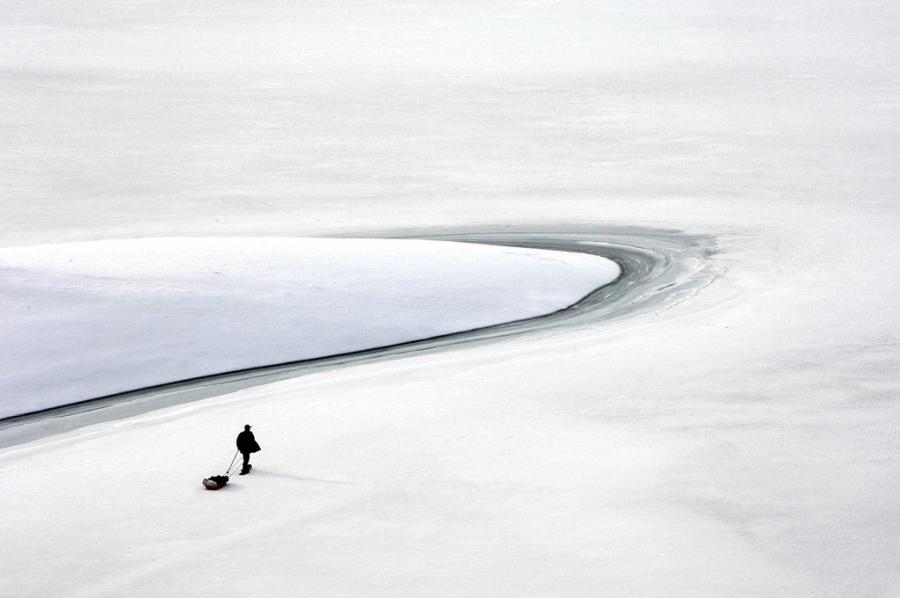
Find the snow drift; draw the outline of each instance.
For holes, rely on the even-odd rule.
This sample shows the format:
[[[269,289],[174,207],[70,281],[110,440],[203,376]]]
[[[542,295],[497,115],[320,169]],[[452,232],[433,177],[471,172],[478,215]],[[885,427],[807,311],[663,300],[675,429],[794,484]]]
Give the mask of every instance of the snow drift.
[[[6,315],[0,324],[0,358],[5,366],[0,374],[0,416],[13,415],[132,389],[226,371],[363,350],[543,315],[569,306],[589,292],[614,280],[620,271],[615,262],[591,255],[434,241],[361,239],[213,238],[115,240],[0,249],[0,309]]]

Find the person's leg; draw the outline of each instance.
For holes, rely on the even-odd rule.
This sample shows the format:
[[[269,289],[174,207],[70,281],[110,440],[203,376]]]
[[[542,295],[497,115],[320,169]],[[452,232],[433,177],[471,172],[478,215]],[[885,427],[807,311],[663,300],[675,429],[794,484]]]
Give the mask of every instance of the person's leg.
[[[244,452],[243,454],[242,452],[243,460],[242,469],[242,473],[247,473],[249,470],[249,463],[250,453],[246,452]]]

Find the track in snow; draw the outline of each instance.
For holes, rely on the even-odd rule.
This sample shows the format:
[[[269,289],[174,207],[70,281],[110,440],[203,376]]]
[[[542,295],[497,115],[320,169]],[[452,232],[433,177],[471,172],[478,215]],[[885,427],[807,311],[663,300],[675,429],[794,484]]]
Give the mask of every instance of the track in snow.
[[[547,315],[373,349],[307,360],[289,362],[199,377],[93,399],[0,420],[0,447],[7,446],[105,421],[126,417],[157,409],[229,393],[246,388],[358,363],[393,359],[415,353],[441,351],[463,344],[482,343],[548,329],[578,326],[590,326],[666,309],[688,298],[713,281],[721,273],[707,259],[716,251],[714,238],[673,231],[636,227],[565,227],[569,230],[553,228],[538,231],[509,228],[503,231],[424,229],[383,232],[364,235],[373,238],[417,238],[589,253],[611,259],[620,265],[623,273],[614,282],[598,288],[568,308]]]

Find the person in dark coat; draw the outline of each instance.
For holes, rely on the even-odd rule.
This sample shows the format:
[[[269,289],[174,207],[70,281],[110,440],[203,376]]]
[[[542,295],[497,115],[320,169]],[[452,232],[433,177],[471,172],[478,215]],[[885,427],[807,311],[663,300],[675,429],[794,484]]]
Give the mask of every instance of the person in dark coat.
[[[251,425],[245,425],[244,430],[237,436],[236,443],[238,451],[243,455],[243,466],[240,475],[248,474],[252,466],[249,464],[250,454],[260,451],[261,449],[259,445],[255,439],[254,434],[250,431]]]

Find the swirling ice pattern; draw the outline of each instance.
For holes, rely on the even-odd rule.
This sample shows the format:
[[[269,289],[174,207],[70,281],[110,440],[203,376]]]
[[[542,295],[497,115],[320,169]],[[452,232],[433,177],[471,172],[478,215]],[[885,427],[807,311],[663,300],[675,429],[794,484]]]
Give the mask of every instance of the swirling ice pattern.
[[[615,281],[596,289],[566,309],[538,317],[384,347],[309,360],[289,362],[194,378],[84,401],[0,420],[0,446],[6,446],[104,421],[117,419],[311,373],[357,363],[393,359],[415,353],[445,351],[462,344],[483,343],[555,328],[601,326],[605,323],[665,310],[689,298],[714,281],[722,272],[709,258],[716,253],[715,238],[673,231],[638,227],[562,226],[537,230],[506,228],[501,232],[489,229],[423,229],[369,233],[355,237],[429,239],[589,253],[614,260],[623,272]]]

